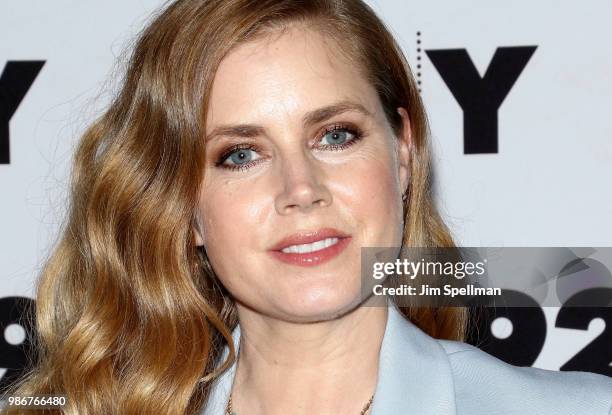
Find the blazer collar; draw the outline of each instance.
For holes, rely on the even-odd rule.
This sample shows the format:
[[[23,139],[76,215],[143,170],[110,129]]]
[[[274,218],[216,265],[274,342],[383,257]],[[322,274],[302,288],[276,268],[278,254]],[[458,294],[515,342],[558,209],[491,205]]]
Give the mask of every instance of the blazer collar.
[[[371,411],[372,415],[418,414],[423,415],[452,415],[456,413],[452,372],[446,353],[441,345],[405,318],[392,300],[388,300],[388,316],[380,353],[378,380]],[[202,415],[224,415],[231,390],[236,368],[236,362],[213,383],[211,394],[205,409]],[[235,349],[239,351],[240,327],[238,324],[232,333]],[[221,361],[225,361],[229,353],[229,348],[226,344]]]
[[[393,301],[389,299],[388,317],[380,353],[378,382],[372,406],[372,415],[418,414],[423,415],[456,415],[453,378],[450,363],[443,347],[434,339],[425,333],[403,316]]]

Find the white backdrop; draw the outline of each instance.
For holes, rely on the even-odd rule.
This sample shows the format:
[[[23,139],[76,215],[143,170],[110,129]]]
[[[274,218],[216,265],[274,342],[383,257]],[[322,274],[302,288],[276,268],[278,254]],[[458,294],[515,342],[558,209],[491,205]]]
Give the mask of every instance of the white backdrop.
[[[431,123],[435,163],[435,186],[440,208],[458,243],[464,246],[612,246],[612,119],[609,108],[612,100],[612,28],[608,23],[612,12],[612,1],[592,0],[579,4],[572,1],[492,1],[482,0],[410,2],[387,0],[367,1],[386,22],[404,49],[419,80]],[[45,1],[5,0],[0,4],[0,68],[10,61],[44,61],[43,67],[10,120],[10,164],[0,164],[0,229],[0,297],[33,296],[33,283],[55,239],[65,211],[69,162],[78,136],[107,103],[118,56],[126,49],[152,13],[163,2],[156,0],[90,2],[62,0]],[[536,47],[498,110],[498,152],[482,154],[464,154],[464,112],[431,57],[443,50],[464,49],[480,75],[484,76],[497,48]],[[606,330],[603,318],[593,319],[587,330],[555,328],[556,308],[546,308],[546,340],[534,366],[556,370]],[[19,343],[19,327],[11,326],[4,333],[7,342]],[[508,335],[512,328],[500,320],[494,327],[494,333]]]

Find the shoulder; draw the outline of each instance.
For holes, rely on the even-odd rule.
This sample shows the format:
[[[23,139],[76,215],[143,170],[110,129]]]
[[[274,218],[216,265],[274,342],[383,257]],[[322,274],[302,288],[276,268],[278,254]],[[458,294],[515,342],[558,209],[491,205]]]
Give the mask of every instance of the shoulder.
[[[471,345],[460,342],[444,340],[437,340],[446,353],[452,370],[458,414],[495,413],[504,408],[503,413],[508,414],[536,413],[541,414],[569,414],[612,415],[612,378],[602,375],[585,372],[561,372],[529,367],[521,367],[510,365]]]

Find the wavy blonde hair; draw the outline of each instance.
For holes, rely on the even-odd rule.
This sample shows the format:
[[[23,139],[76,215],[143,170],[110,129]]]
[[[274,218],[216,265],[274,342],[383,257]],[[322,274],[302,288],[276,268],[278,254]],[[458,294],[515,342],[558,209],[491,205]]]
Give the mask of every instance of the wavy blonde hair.
[[[430,155],[426,114],[408,63],[392,35],[371,9],[360,0],[180,0],[169,5],[142,31],[132,52],[121,89],[106,112],[85,132],[74,155],[69,213],[59,241],[42,272],[36,295],[37,361],[11,392],[23,394],[65,394],[69,400],[62,414],[198,414],[209,397],[211,382],[236,359],[230,334],[238,322],[232,299],[218,282],[203,250],[196,247],[193,240],[197,204],[205,163],[205,116],[213,79],[221,60],[235,46],[300,22],[321,31],[342,45],[343,52],[358,66],[377,91],[389,123],[398,137],[403,126],[396,107],[406,107],[412,124],[411,179],[405,204],[404,245],[454,247],[450,233],[435,209],[430,190]],[[465,308],[403,308],[404,315],[433,337],[463,340],[467,318]],[[227,361],[220,361],[224,345],[231,347]]]

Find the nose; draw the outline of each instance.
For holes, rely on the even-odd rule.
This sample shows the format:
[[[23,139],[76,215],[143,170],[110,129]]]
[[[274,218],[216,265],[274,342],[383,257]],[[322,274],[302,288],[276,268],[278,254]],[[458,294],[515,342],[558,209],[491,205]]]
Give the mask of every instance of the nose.
[[[332,197],[331,193],[325,184],[324,171],[315,159],[302,152],[297,152],[283,161],[279,177],[282,182],[282,191],[275,199],[275,207],[277,212],[281,215],[287,215],[297,211],[305,213],[310,211],[316,207],[322,207],[329,206],[332,201]]]

